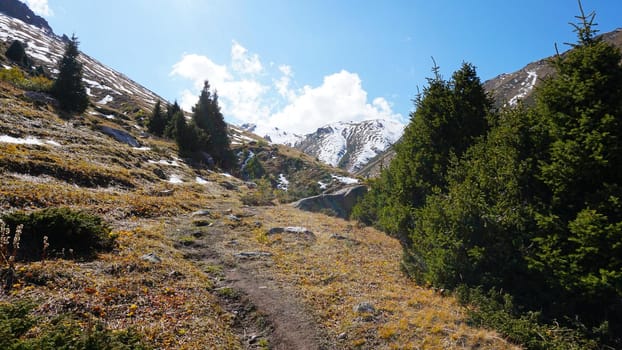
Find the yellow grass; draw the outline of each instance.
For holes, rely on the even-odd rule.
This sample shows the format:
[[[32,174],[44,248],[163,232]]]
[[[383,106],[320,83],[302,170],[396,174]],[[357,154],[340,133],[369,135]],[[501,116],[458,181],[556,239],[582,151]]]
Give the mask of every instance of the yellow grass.
[[[345,347],[377,349],[462,349],[466,348],[493,349],[517,348],[501,339],[495,332],[470,328],[465,322],[464,312],[453,297],[444,297],[430,289],[420,287],[404,276],[399,266],[401,248],[398,242],[371,228],[358,228],[354,223],[321,215],[302,212],[287,206],[264,208],[262,214],[264,227],[303,226],[315,233],[316,242],[308,244],[283,234],[269,236],[268,240],[257,239],[246,242],[255,248],[273,253],[276,265],[275,272],[281,280],[293,284],[301,297],[317,312],[323,326],[327,328],[334,337],[345,332],[350,342]],[[354,308],[359,302],[370,302],[376,307],[376,314],[366,316],[357,313]],[[333,233],[345,236],[350,240],[338,240],[330,237]]]

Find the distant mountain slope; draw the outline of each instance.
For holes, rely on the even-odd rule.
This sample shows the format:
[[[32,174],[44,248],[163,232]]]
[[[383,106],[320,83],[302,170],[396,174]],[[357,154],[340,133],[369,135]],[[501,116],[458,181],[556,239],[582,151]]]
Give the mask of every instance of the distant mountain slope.
[[[549,61],[552,57],[548,57],[528,64],[524,68],[512,73],[502,74],[485,82],[484,85],[485,89],[491,93],[499,107],[505,104],[514,105],[521,99],[528,104],[532,103],[531,98],[534,89],[542,79],[555,72]],[[616,46],[622,50],[622,27],[602,35],[603,40]]]
[[[295,145],[296,148],[330,165],[337,166],[350,172],[355,172],[365,165],[368,161],[381,153],[398,140],[403,131],[403,125],[394,121],[376,119],[359,122],[341,122],[333,123],[317,129],[314,133],[306,135],[304,139]]]
[[[245,131],[257,133],[272,143],[286,145],[297,149],[325,163],[354,173],[364,166],[368,161],[382,153],[399,139],[403,131],[404,125],[396,121],[376,119],[359,122],[336,122],[322,126],[312,133],[304,135],[295,134],[274,126],[271,130],[258,131],[255,124],[244,124],[239,127]]]
[[[84,65],[83,79],[91,101],[101,106],[105,105],[123,112],[130,112],[136,105],[149,110],[157,100],[166,100],[122,74],[106,66],[82,52],[79,58]],[[53,76],[57,73],[56,66],[58,61],[64,53],[64,44],[63,39],[53,34],[51,29],[42,28],[0,13],[0,39],[9,44],[16,39],[24,42],[27,55],[35,61],[36,65],[40,65]]]

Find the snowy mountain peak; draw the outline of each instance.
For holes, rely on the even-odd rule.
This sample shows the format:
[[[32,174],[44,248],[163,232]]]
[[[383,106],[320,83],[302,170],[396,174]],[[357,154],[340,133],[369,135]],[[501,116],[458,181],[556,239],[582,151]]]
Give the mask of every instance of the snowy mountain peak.
[[[385,150],[399,139],[403,132],[404,125],[396,121],[376,119],[359,122],[338,122],[326,125],[317,129],[316,132],[306,135],[303,140],[297,143],[295,147],[309,154],[330,165],[340,167],[351,172],[357,171],[371,159]]]

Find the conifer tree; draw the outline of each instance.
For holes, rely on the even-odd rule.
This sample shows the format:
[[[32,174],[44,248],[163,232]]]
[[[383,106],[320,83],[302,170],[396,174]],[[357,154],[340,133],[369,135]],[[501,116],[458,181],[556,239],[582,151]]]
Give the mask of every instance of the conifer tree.
[[[618,335],[622,333],[622,249],[622,78],[621,53],[617,48],[594,36],[594,12],[586,16],[581,8],[579,23],[575,25],[578,41],[569,52],[552,60],[557,73],[554,77],[544,81],[536,96],[535,112],[539,117],[541,128],[549,131],[546,157],[542,160],[538,176],[548,189],[548,194],[542,197],[541,209],[537,213],[538,235],[534,240],[536,251],[531,257],[532,267],[548,276],[549,288],[554,288],[562,296],[553,303],[570,314],[579,315],[582,322],[594,324],[604,316],[610,329],[617,328]]]
[[[77,38],[74,34],[71,39],[66,42],[64,55],[59,62],[58,67],[59,73],[52,89],[53,94],[58,100],[62,110],[69,112],[81,113],[87,108],[89,102],[85,87],[82,82],[82,65],[78,60],[79,53],[78,48],[79,43]]]
[[[14,40],[6,52],[6,57],[21,66],[24,67],[28,66],[29,60],[25,50],[24,45],[20,40]]]
[[[455,72],[449,82],[440,77],[438,66],[433,68],[434,76],[428,80],[428,85],[415,101],[416,111],[411,114],[411,120],[401,139],[395,146],[396,156],[377,181],[373,182],[369,193],[354,211],[354,216],[374,224],[389,234],[398,238],[407,250],[411,243],[410,235],[414,225],[414,210],[424,205],[427,197],[436,191],[444,191],[446,187],[445,174],[452,158],[460,156],[475,139],[486,132],[488,119],[492,108],[492,101],[484,90],[473,65],[464,63],[459,71]]]
[[[161,102],[162,101],[158,100],[155,105],[152,112],[147,125],[149,132],[150,132],[157,136],[163,136],[164,132],[167,122],[166,116],[161,108]]]
[[[197,103],[193,109],[193,115],[192,117],[193,123],[207,135],[208,139],[205,151],[211,155],[218,165],[224,168],[231,168],[235,162],[233,154],[230,149],[230,143],[227,130],[227,126],[218,104],[218,96],[216,92],[211,93],[209,82],[205,81],[201,94]]]
[[[176,101],[172,104],[168,104],[165,116],[165,125],[163,133],[163,136],[167,138],[174,139],[175,137],[173,132],[175,128],[173,121],[173,117],[176,113],[181,112],[183,113],[180,107]]]

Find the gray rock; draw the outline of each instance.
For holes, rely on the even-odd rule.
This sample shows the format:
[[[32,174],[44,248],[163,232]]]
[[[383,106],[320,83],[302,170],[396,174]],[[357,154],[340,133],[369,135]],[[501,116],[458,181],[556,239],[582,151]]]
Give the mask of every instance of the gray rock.
[[[227,215],[227,218],[232,221],[237,222],[239,222],[241,219],[238,217],[232,214],[228,214],[230,215]]]
[[[156,253],[151,252],[140,257],[140,259],[154,263],[161,263],[162,261],[162,259],[155,254]]]
[[[224,188],[228,190],[237,190],[238,188],[237,186],[232,183],[228,181],[221,181],[219,184]]]
[[[314,212],[319,212],[327,210],[335,213],[336,216],[342,218],[348,218],[350,215],[354,206],[367,192],[367,187],[362,185],[351,186],[330,194],[326,194],[305,198],[291,204],[295,207],[302,210]]]
[[[273,254],[269,252],[255,251],[252,251],[248,252],[241,252],[234,255],[235,257],[247,259],[248,258],[252,258],[269,257],[273,255]]]
[[[372,303],[368,302],[362,302],[354,306],[353,310],[358,313],[370,313],[372,314],[376,312],[376,310]]]
[[[154,171],[153,172],[158,178],[163,179],[167,179],[167,177],[163,170],[160,168],[156,168],[152,170]]]
[[[210,211],[206,209],[201,209],[203,210],[199,210],[192,213],[191,216],[195,217],[198,216],[200,217],[205,216],[210,216],[211,214],[211,212]]]
[[[333,239],[343,241],[345,241],[353,244],[356,245],[360,244],[360,241],[338,234],[334,233],[336,234],[331,234],[330,238]]]
[[[24,94],[25,97],[30,100],[38,104],[45,105],[47,105],[58,106],[58,102],[55,98],[48,94],[47,93],[31,91],[26,91]]]
[[[305,227],[291,226],[289,227],[275,227],[268,230],[267,235],[270,235],[282,233],[288,233],[298,235],[302,235],[310,237],[315,237],[314,233],[306,228]]]
[[[125,131],[106,126],[101,126],[100,129],[103,133],[112,137],[116,140],[123,143],[127,144],[133,147],[140,147],[141,145],[135,138]]]
[[[155,196],[161,197],[165,197],[172,196],[174,192],[174,189],[167,189],[169,190],[164,190],[154,193]]]
[[[192,222],[193,225],[197,227],[211,226],[212,224],[211,222],[205,219],[197,219]]]

